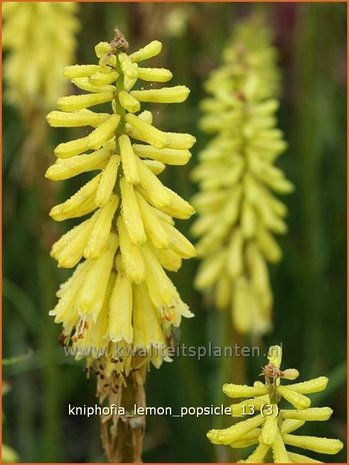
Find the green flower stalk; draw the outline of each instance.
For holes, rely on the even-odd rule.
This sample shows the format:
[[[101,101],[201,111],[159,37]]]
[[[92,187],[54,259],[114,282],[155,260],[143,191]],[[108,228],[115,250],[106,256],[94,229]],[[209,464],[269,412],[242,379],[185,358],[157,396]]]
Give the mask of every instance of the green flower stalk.
[[[269,31],[259,17],[254,17],[238,27],[231,43],[224,52],[224,64],[212,73],[205,86],[211,97],[204,99],[201,106],[204,113],[199,125],[203,131],[215,135],[201,153],[199,165],[192,171],[192,179],[199,183],[199,191],[192,200],[199,216],[192,228],[192,234],[200,239],[197,245],[197,251],[202,260],[195,281],[196,287],[206,294],[212,295],[218,309],[231,309],[234,326],[238,332],[259,335],[270,330],[273,298],[270,286],[267,262],[275,263],[281,259],[281,251],[273,236],[288,231],[284,220],[288,209],[274,196],[273,191],[279,194],[291,192],[293,188],[280,169],[274,166],[274,162],[286,147],[281,131],[276,127],[277,94],[279,75],[276,65],[276,52],[272,46]]]
[[[247,418],[226,429],[218,429],[210,430],[207,434],[208,439],[214,444],[220,444],[229,445],[233,448],[243,448],[251,446],[256,446],[251,455],[245,460],[241,460],[240,463],[321,463],[298,452],[288,450],[289,446],[326,454],[336,454],[343,448],[343,444],[340,440],[293,434],[308,421],[325,421],[329,419],[333,412],[329,407],[311,407],[311,400],[307,395],[325,390],[329,379],[323,376],[302,382],[283,385],[280,381],[287,380],[295,380],[299,375],[298,370],[294,369],[281,370],[282,350],[280,346],[271,346],[268,353],[268,363],[263,369],[265,383],[257,381],[252,386],[229,384],[223,385],[223,391],[227,396],[236,399],[245,398],[239,403],[230,406],[233,418]],[[285,401],[294,408],[280,408],[280,402]]]
[[[26,113],[31,106],[38,106],[45,109],[50,107],[63,92],[65,83],[60,71],[66,66],[72,63],[74,57],[76,45],[75,35],[79,27],[79,23],[75,16],[78,7],[78,3],[68,2],[35,2],[31,3],[13,2],[4,2],[2,6],[4,23],[3,32],[3,43],[4,51],[10,51],[4,62],[4,77],[8,87],[8,98]]]
[[[62,342],[74,350],[77,358],[87,357],[87,366],[94,369],[98,377],[97,393],[101,401],[108,398],[111,404],[122,405],[127,399],[142,405],[145,401],[142,388],[149,363],[159,367],[168,356],[172,328],[180,326],[181,318],[193,316],[164,270],[177,271],[181,266],[182,261],[195,255],[195,248],[175,227],[173,218],[187,219],[195,212],[191,205],[170,189],[164,186],[157,176],[169,165],[185,165],[191,156],[189,150],[196,141],[192,135],[160,131],[152,123],[152,113],[147,110],[141,111],[141,103],[181,103],[188,97],[189,88],[182,86],[156,88],[147,82],[167,83],[173,76],[168,69],[143,67],[139,63],[158,55],[162,47],[160,42],[154,41],[138,51],[127,55],[128,45],[123,35],[118,30],[112,43],[101,42],[96,46],[97,64],[68,66],[63,74],[86,93],[59,98],[57,104],[59,111],[52,111],[46,118],[53,127],[93,127],[84,137],[59,144],[54,151],[58,161],[47,170],[46,177],[54,181],[72,178],[82,173],[93,172],[93,177],[65,202],[52,208],[50,215],[56,221],[90,216],[65,234],[53,245],[51,254],[62,268],[76,268],[71,277],[62,285],[57,294],[59,301],[51,312],[56,322],[63,324]],[[106,427],[110,418],[102,418],[102,437],[109,460],[140,461],[142,425],[125,416],[121,422],[116,414],[110,431]],[[87,109],[102,104],[110,104],[110,112],[98,112]],[[128,443],[134,448],[130,457],[119,451]],[[142,81],[139,90],[134,90],[138,80]]]

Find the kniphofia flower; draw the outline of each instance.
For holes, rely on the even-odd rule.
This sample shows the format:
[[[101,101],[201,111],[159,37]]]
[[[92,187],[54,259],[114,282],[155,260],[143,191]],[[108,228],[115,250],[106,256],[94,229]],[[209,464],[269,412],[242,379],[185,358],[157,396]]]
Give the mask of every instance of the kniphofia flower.
[[[294,447],[320,453],[333,455],[338,453],[344,446],[340,440],[293,434],[308,421],[325,421],[329,419],[333,412],[329,407],[311,407],[311,400],[307,395],[325,390],[328,383],[328,377],[322,376],[303,382],[283,384],[284,380],[294,380],[300,375],[297,369],[288,369],[281,371],[282,350],[280,346],[273,346],[269,348],[268,363],[263,369],[265,383],[258,381],[251,386],[230,384],[223,384],[223,392],[232,399],[245,399],[231,406],[232,417],[244,419],[225,429],[211,429],[207,434],[208,439],[215,444],[221,444],[240,449],[255,446],[254,450],[245,461],[241,459],[240,463],[321,463],[288,447]],[[280,402],[290,404],[293,408],[280,407]]]
[[[211,74],[206,84],[206,90],[211,96],[202,101],[203,116],[199,125],[203,131],[215,135],[199,155],[200,161],[191,176],[199,185],[199,191],[191,201],[199,214],[192,228],[192,234],[200,239],[197,244],[197,252],[202,259],[195,282],[197,288],[206,294],[212,295],[216,306],[220,309],[231,309],[233,322],[237,331],[241,333],[263,334],[270,329],[273,297],[270,286],[267,262],[275,263],[281,259],[281,251],[272,234],[284,234],[288,230],[284,221],[288,210],[272,193],[284,194],[292,191],[292,185],[274,163],[286,147],[281,131],[276,127],[277,94],[279,75],[275,65],[276,53],[272,46],[269,32],[259,17],[254,17],[238,27],[231,43],[224,52],[224,64]]]
[[[147,82],[165,82],[171,79],[172,73],[168,69],[141,67],[139,63],[159,54],[162,46],[155,40],[139,51],[127,55],[127,42],[118,34],[112,43],[100,43],[96,46],[97,64],[69,66],[63,73],[78,87],[88,93],[60,98],[57,103],[59,110],[51,112],[46,118],[53,127],[73,127],[92,126],[93,130],[81,138],[59,144],[54,151],[58,161],[47,170],[46,177],[55,181],[68,179],[87,172],[94,172],[90,180],[65,202],[52,208],[50,215],[56,222],[91,215],[69,231],[53,245],[51,253],[60,267],[69,268],[77,267],[70,279],[60,287],[58,304],[51,312],[57,323],[62,323],[66,342],[75,347],[97,347],[105,349],[109,372],[115,369],[127,375],[132,367],[132,356],[114,360],[116,353],[125,347],[149,351],[148,360],[159,366],[164,357],[150,350],[155,347],[166,347],[172,326],[179,326],[182,316],[191,317],[191,313],[164,270],[178,271],[182,261],[195,255],[195,247],[175,228],[173,218],[187,219],[195,212],[190,204],[164,185],[157,177],[167,165],[185,165],[191,156],[189,151],[196,139],[188,134],[164,132],[152,125],[151,111],[141,111],[141,102],[180,103],[188,97],[189,88],[182,86],[155,88],[147,86]],[[88,108],[109,102],[112,113],[92,111]],[[138,80],[142,81],[142,90],[133,90]]]
[[[58,161],[47,170],[46,177],[57,182],[92,171],[91,179],[65,202],[52,208],[50,215],[56,221],[89,216],[65,234],[53,245],[51,254],[62,268],[76,268],[71,277],[59,288],[57,305],[50,313],[63,326],[62,341],[76,351],[77,357],[88,356],[88,366],[94,368],[98,376],[98,395],[101,401],[108,397],[110,402],[121,406],[123,389],[127,384],[136,403],[144,404],[143,385],[147,368],[151,362],[158,368],[167,356],[167,350],[171,340],[171,328],[180,326],[181,318],[193,316],[165,271],[178,271],[183,260],[195,256],[195,247],[175,228],[174,219],[188,219],[194,212],[193,207],[159,180],[158,175],[169,165],[185,165],[190,158],[195,138],[189,134],[165,132],[152,125],[153,116],[149,110],[141,111],[141,103],[181,103],[188,97],[189,89],[183,85],[157,88],[148,83],[169,81],[173,74],[167,69],[143,66],[139,64],[159,54],[162,46],[158,40],[133,53],[127,55],[128,43],[117,29],[112,43],[101,42],[95,48],[98,60],[96,64],[68,66],[63,74],[86,93],[59,98],[57,104],[59,111],[52,111],[46,118],[53,127],[93,127],[91,131],[80,138],[59,144],[54,151]],[[106,430],[107,419],[102,420],[102,437],[109,459],[127,461],[120,451],[128,441],[135,444],[132,459],[139,462],[144,424],[137,428],[127,420],[118,423],[119,417],[114,415],[111,431]],[[128,425],[132,436],[119,446],[118,442],[125,433],[117,434],[117,423],[122,429]],[[108,103],[111,111],[93,111],[89,108]]]
[[[7,94],[9,99],[21,107],[24,111],[33,106],[46,109],[53,105],[64,89],[65,83],[61,70],[73,62],[76,45],[75,35],[80,25],[75,15],[79,4],[72,2],[34,2],[30,3],[18,2],[3,2],[2,7],[4,23],[3,30],[3,49],[9,53],[4,62],[4,77],[8,86]]]

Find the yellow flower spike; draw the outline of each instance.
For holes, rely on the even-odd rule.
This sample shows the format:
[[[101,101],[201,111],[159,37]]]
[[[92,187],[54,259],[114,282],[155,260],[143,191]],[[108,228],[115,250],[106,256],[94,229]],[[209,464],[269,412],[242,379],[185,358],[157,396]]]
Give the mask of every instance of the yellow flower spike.
[[[201,289],[202,294],[213,295],[216,307],[231,311],[233,327],[240,333],[259,337],[270,330],[273,298],[269,283],[269,270],[266,262],[275,263],[281,259],[281,251],[271,234],[284,234],[287,229],[285,221],[287,208],[274,197],[274,193],[289,193],[292,185],[285,178],[281,170],[273,166],[277,158],[286,148],[281,130],[276,129],[277,121],[275,114],[278,108],[277,96],[279,75],[276,65],[276,58],[268,28],[263,18],[252,16],[237,27],[233,38],[223,54],[223,64],[209,76],[205,88],[210,96],[204,99],[201,105],[203,113],[199,126],[202,131],[212,135],[212,139],[199,154],[199,163],[192,172],[192,179],[198,183],[198,191],[192,201],[198,213],[198,217],[192,228],[193,235],[198,238],[197,248],[199,257],[207,259],[219,254],[222,249],[229,251],[223,272]],[[229,276],[232,292],[228,293],[220,277],[225,274]]]
[[[136,246],[140,246],[146,242],[146,237],[142,220],[135,192],[133,186],[127,182],[125,178],[123,177],[120,182],[121,195],[122,201],[122,214],[126,228],[132,242]]]
[[[105,205],[109,199],[111,195],[115,185],[117,177],[118,169],[120,161],[120,157],[117,155],[111,155],[108,162],[101,174],[100,180],[96,194],[95,198],[95,202],[98,207],[101,207]]]
[[[69,127],[92,126],[94,127],[99,125],[108,119],[110,115],[106,113],[95,113],[87,109],[83,109],[78,111],[72,112],[53,111],[48,114],[46,118],[48,122],[51,127]]]
[[[166,82],[170,80],[173,76],[173,75],[170,70],[169,70],[162,68],[150,68],[138,67],[138,72],[137,70],[138,78],[145,81],[158,82]]]
[[[137,160],[135,155],[131,144],[130,139],[127,135],[123,135],[119,137],[118,141],[124,174],[127,182],[131,184],[138,184],[140,181],[139,175],[137,167]]]
[[[140,104],[138,100],[131,94],[125,91],[120,91],[118,95],[119,103],[120,101],[121,106],[129,112],[132,113],[138,112],[140,109]]]
[[[322,377],[300,383],[281,385],[286,378],[287,374],[291,374],[295,379],[299,374],[296,369],[281,370],[282,354],[281,346],[270,346],[267,356],[268,362],[263,368],[262,373],[265,378],[265,383],[258,381],[254,382],[252,386],[229,384],[223,384],[223,392],[228,396],[234,398],[249,398],[243,401],[230,406],[232,416],[243,420],[228,428],[220,430],[210,430],[206,435],[212,443],[228,445],[233,448],[244,448],[257,444],[256,448],[246,460],[240,462],[251,463],[320,463],[308,457],[287,451],[286,445],[294,446],[325,454],[337,454],[343,447],[341,440],[290,434],[302,427],[306,421],[325,421],[329,419],[332,413],[332,409],[324,407],[309,408],[310,400],[300,392],[290,389],[294,386],[298,387],[300,391],[310,393],[311,389],[325,388],[329,379]],[[295,409],[280,408],[280,403],[285,400],[295,406]]]
[[[108,240],[110,233],[113,218],[116,210],[119,204],[119,198],[116,194],[112,194],[109,199],[107,203],[96,213],[96,219],[90,234],[88,241],[84,250],[84,257],[88,259],[95,259],[99,257],[103,252],[107,246]]]
[[[162,46],[161,42],[155,40],[146,45],[146,46],[135,52],[130,55],[129,56],[132,61],[132,62],[137,63],[148,59],[158,55],[161,51],[162,50]]]
[[[166,87],[159,89],[151,89],[135,91],[131,91],[130,95],[140,102],[165,103],[181,103],[186,100],[190,92],[190,90],[185,86],[176,86],[172,87]]]
[[[58,262],[58,266],[71,267],[77,265],[76,270],[57,292],[58,303],[50,313],[62,327],[61,340],[79,360],[86,358],[86,367],[95,371],[97,378],[97,393],[101,404],[106,400],[113,402],[116,390],[123,404],[123,391],[129,383],[136,388],[134,403],[144,398],[143,386],[150,363],[158,368],[164,361],[170,361],[169,354],[173,328],[180,325],[182,317],[194,317],[168,276],[167,271],[178,271],[184,258],[195,256],[195,247],[175,228],[173,217],[188,218],[194,213],[193,208],[183,199],[163,184],[157,176],[169,165],[185,165],[191,157],[190,150],[196,139],[189,134],[179,134],[162,131],[154,126],[152,113],[141,108],[142,92],[138,100],[131,92],[142,91],[142,81],[167,82],[172,76],[171,72],[161,68],[138,68],[137,62],[157,55],[161,49],[160,42],[155,41],[132,55],[128,55],[128,43],[117,29],[112,43],[103,42],[96,46],[97,64],[68,66],[63,73],[83,92],[57,99],[58,111],[49,112],[47,120],[52,127],[82,128],[81,139],[60,144],[56,149],[57,161],[47,170],[46,177],[55,181],[67,179],[92,171],[85,185],[66,201],[52,208],[50,215],[58,221],[90,215],[53,245],[51,254]],[[182,101],[189,92],[185,85],[156,90],[154,100]],[[103,434],[104,445],[110,461],[115,461],[116,438]],[[141,441],[142,431],[137,432],[137,440]],[[138,454],[132,461],[140,462]]]
[[[80,6],[76,3],[71,3],[70,8],[66,8],[67,4],[60,2],[36,2],[25,4],[18,2],[8,2],[3,7],[3,26],[2,39],[4,49],[7,53],[4,63],[4,80],[6,81],[5,96],[19,107],[25,115],[29,108],[35,107],[46,111],[64,90],[65,82],[61,72],[56,72],[71,63],[75,55],[76,43],[75,37],[79,27],[79,22],[76,16]],[[26,77],[23,79],[23,69],[26,69]],[[61,28],[56,28],[58,23]]]
[[[151,205],[149,205],[142,195],[136,192],[136,196],[141,214],[142,219],[146,234],[151,243],[158,249],[169,249],[169,238],[165,230]]]
[[[170,165],[185,165],[189,161],[191,157],[191,153],[187,150],[163,149],[156,149],[150,146],[137,144],[133,144],[133,149],[136,155],[142,158],[150,158],[161,162]]]
[[[69,112],[86,108],[100,104],[110,102],[114,99],[114,92],[100,92],[102,93],[92,94],[75,95],[64,97],[59,98],[57,102],[57,106],[60,110]]]
[[[87,142],[88,148],[92,149],[97,150],[108,140],[113,136],[119,124],[120,120],[120,115],[112,115],[109,119],[102,123],[93,131],[90,134],[87,138]]]

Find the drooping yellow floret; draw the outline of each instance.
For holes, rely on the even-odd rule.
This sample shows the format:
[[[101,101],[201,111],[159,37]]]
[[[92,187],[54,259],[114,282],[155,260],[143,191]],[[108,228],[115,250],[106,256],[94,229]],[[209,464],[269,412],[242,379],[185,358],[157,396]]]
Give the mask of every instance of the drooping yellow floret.
[[[265,384],[256,381],[253,386],[227,384],[223,384],[223,392],[231,398],[250,398],[230,406],[232,417],[242,419],[237,423],[225,429],[211,429],[207,434],[208,439],[214,444],[228,445],[233,448],[242,448],[254,445],[255,449],[242,463],[320,463],[319,461],[288,450],[288,445],[325,454],[337,454],[343,447],[341,440],[291,434],[303,426],[306,421],[325,421],[329,419],[333,412],[329,407],[310,407],[311,400],[299,391],[313,393],[326,389],[328,380],[326,376],[295,384],[281,385],[281,381],[293,379],[299,375],[298,371],[294,369],[281,370],[282,350],[280,346],[271,346],[268,353],[268,363],[263,369]],[[280,408],[280,403],[283,399],[296,408],[292,409]]]
[[[277,121],[275,115],[278,105],[276,98],[279,78],[275,63],[275,50],[272,46],[269,32],[260,17],[253,17],[238,27],[231,43],[224,52],[224,64],[213,72],[206,83],[206,91],[211,95],[202,101],[203,116],[199,124],[203,131],[214,136],[199,155],[200,162],[192,171],[192,179],[199,184],[199,191],[191,201],[199,214],[192,227],[192,235],[198,238],[197,251],[202,260],[195,281],[196,287],[203,293],[211,295],[218,309],[231,310],[233,325],[239,333],[259,335],[270,331],[273,298],[270,286],[267,262],[276,263],[281,257],[280,249],[272,234],[283,234],[287,230],[285,220],[287,209],[274,195],[272,191],[283,194],[292,191],[292,185],[285,177],[282,171],[274,166],[275,159],[287,148],[281,133],[276,127]]]

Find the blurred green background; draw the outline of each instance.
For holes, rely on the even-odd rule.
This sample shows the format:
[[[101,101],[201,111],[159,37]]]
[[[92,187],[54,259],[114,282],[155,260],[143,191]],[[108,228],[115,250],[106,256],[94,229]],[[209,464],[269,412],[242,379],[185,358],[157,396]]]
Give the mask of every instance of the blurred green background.
[[[124,32],[133,51],[155,38],[163,42],[163,53],[151,64],[170,68],[174,73],[173,84],[187,84],[192,91],[186,104],[156,108],[160,128],[196,134],[197,140],[190,163],[185,167],[168,167],[162,177],[166,184],[188,199],[196,190],[189,180],[189,172],[197,162],[197,154],[208,139],[197,131],[198,102],[204,96],[203,83],[212,69],[219,65],[222,49],[237,23],[256,8],[266,10],[279,52],[283,79],[283,92],[279,117],[289,148],[278,163],[296,186],[295,194],[287,196],[289,233],[280,240],[284,254],[283,262],[270,270],[275,298],[274,332],[258,342],[264,350],[271,344],[282,343],[284,350],[284,367],[298,367],[302,380],[321,375],[330,376],[329,390],[314,398],[314,405],[328,405],[335,411],[328,423],[314,423],[303,429],[305,434],[346,438],[346,82],[346,5],[338,3],[277,3],[273,4],[213,3],[82,3],[80,7],[81,30],[78,36],[77,64],[94,62],[94,45],[100,41],[111,41],[115,24]],[[47,146],[36,151],[18,110],[5,102],[3,106],[3,172],[4,182],[3,205],[4,242],[3,319],[3,356],[6,360],[31,352],[28,357],[17,363],[4,363],[3,377],[13,388],[4,398],[4,442],[17,450],[22,462],[96,462],[104,460],[99,438],[99,419],[68,416],[68,405],[91,405],[95,403],[95,379],[86,380],[82,364],[66,358],[57,341],[59,328],[47,314],[55,302],[55,291],[66,276],[49,256],[50,245],[67,227],[61,223],[55,224],[48,216],[48,210],[75,189],[76,178],[58,186],[43,177],[47,167],[54,159],[52,148],[65,137],[71,138],[68,131],[48,130]],[[222,382],[253,381],[264,363],[264,357],[249,360],[208,358],[200,360],[181,357],[157,370],[152,368],[147,381],[147,405],[179,407],[229,403],[220,393]],[[167,462],[210,462],[237,459],[225,448],[211,445],[205,435],[210,426],[229,425],[229,419],[217,417],[186,418],[152,417],[147,420],[144,461]],[[224,320],[226,316],[204,306],[200,295],[193,290],[191,282],[198,262],[194,259],[185,262],[179,273],[173,276],[176,286],[197,317],[181,324],[180,338],[185,344],[203,345],[237,341]],[[178,228],[188,235],[189,222],[178,222]],[[345,450],[330,461],[345,462]]]

